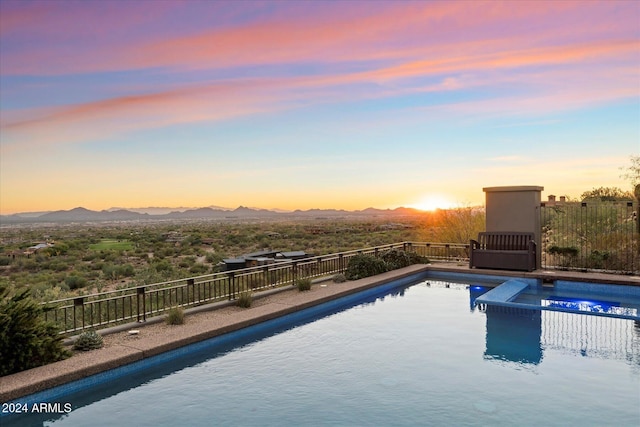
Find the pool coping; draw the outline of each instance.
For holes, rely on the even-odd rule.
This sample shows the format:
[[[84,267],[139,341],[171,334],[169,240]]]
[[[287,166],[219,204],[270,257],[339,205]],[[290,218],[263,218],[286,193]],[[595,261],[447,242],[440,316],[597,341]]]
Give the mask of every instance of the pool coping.
[[[617,276],[592,273],[534,271],[530,272],[518,272],[483,269],[469,269],[467,265],[421,264],[354,281],[335,283],[331,281],[316,282],[310,291],[300,292],[294,287],[286,287],[254,295],[254,305],[247,309],[239,308],[232,302],[215,303],[189,310],[185,310],[187,321],[184,325],[170,327],[165,325],[159,332],[151,333],[153,324],[158,330],[164,317],[160,316],[143,324],[135,323],[120,326],[100,333],[112,333],[111,344],[97,350],[80,353],[61,361],[2,377],[0,383],[0,402],[6,402],[160,354],[172,350],[276,318],[403,278],[431,271],[442,272],[464,276],[475,275],[505,277],[520,277],[539,280],[567,280],[624,285],[640,286],[640,276]],[[131,329],[140,330],[137,335],[128,335]]]
[[[263,296],[261,303],[255,301],[251,308],[243,309],[228,303],[211,304],[208,309],[200,308],[200,314],[208,314],[208,319],[198,320],[198,313],[187,313],[185,325],[165,327],[163,333],[154,335],[147,334],[145,328],[154,324],[160,327],[158,321],[153,322],[128,324],[113,334],[119,341],[114,344],[92,351],[77,353],[68,359],[2,377],[0,381],[0,402],[6,402],[76,380],[185,346],[276,318],[406,277],[416,275],[428,271],[429,265],[415,265],[371,277],[342,283],[324,282],[315,284],[310,291],[300,292],[294,287],[285,287],[275,296],[272,291]],[[130,329],[139,330],[139,334],[132,337],[127,334]]]

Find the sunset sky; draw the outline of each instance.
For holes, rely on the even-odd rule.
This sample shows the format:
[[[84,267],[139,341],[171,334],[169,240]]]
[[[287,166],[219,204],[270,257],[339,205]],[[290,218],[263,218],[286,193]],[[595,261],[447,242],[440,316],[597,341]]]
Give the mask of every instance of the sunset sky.
[[[349,209],[470,205],[484,203],[483,187],[507,185],[540,185],[549,194],[576,196],[594,187],[615,186],[629,190],[630,185],[620,177],[631,156],[640,154],[640,1],[487,1],[326,1],[241,1],[171,0],[29,1],[0,0],[0,214],[82,207],[98,210],[114,207],[245,206],[286,209],[333,208]]]

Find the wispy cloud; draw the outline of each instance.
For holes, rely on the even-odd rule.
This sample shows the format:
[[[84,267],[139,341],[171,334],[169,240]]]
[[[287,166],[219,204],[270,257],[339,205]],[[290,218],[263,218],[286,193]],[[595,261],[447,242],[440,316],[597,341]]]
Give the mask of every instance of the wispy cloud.
[[[513,145],[529,126],[555,125],[570,126],[569,114],[615,106],[631,117],[640,95],[638,72],[640,65],[640,3],[627,1],[378,1],[302,2],[222,1],[210,2],[160,1],[0,1],[0,147],[3,156],[3,182],[12,182],[13,194],[21,193],[20,171],[47,163],[49,157],[33,161],[31,153],[47,152],[66,165],[80,142],[84,148],[157,138],[159,129],[206,123],[215,126],[191,126],[198,131],[234,127],[234,140],[254,141],[260,149],[287,134],[297,144],[339,146],[345,152],[327,154],[321,161],[349,158],[344,168],[354,167],[352,175],[340,170],[354,182],[368,170],[381,170],[391,151],[414,156],[404,163],[414,169],[404,174],[424,183],[420,163],[434,151],[472,147],[477,133],[490,129]],[[489,159],[489,168],[478,172],[508,180],[518,171],[534,181],[541,170],[537,167],[522,173],[521,163],[533,161],[520,150],[505,151],[500,147],[470,155]],[[622,127],[622,144],[636,144],[637,122]],[[263,177],[272,173],[262,158],[253,158],[252,174]],[[304,151],[298,156],[283,152],[283,164],[319,159]],[[603,172],[598,165],[570,166],[587,177]],[[261,122],[271,135],[252,135],[255,122]],[[203,145],[214,146],[218,141],[199,135]],[[581,122],[573,130],[576,135],[592,124]],[[198,180],[212,172],[204,165],[197,176]],[[218,171],[224,179],[236,179],[236,175]],[[458,172],[451,179],[473,179]],[[320,176],[324,164],[311,171]],[[563,172],[555,170],[545,176],[560,176]],[[295,129],[303,121],[304,132]],[[465,127],[473,135],[462,135]]]

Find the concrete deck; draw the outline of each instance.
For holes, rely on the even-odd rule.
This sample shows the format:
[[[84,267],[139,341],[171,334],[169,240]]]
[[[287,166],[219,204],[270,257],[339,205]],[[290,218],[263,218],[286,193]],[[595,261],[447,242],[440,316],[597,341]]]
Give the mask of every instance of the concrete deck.
[[[255,296],[251,308],[244,309],[228,303],[219,303],[186,311],[185,325],[170,326],[156,320],[141,324],[136,323],[113,329],[111,333],[104,336],[104,348],[87,352],[80,352],[65,360],[0,378],[0,402],[5,402],[127,364],[187,345],[275,318],[405,277],[429,270],[472,274],[497,275],[508,277],[532,277],[553,280],[575,280],[640,286],[640,276],[615,276],[606,274],[538,271],[529,273],[476,269],[469,270],[468,265],[440,264],[412,266],[373,277],[342,283],[325,282],[314,284],[310,291],[300,292],[294,287],[283,288],[277,293],[272,292]],[[140,330],[137,335],[129,335],[130,328]]]

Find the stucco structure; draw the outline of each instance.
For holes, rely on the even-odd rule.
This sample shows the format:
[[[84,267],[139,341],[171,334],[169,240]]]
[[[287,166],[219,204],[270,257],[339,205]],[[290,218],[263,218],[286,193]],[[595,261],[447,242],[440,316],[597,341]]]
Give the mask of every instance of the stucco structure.
[[[540,268],[541,258],[541,231],[540,216],[541,192],[545,189],[540,186],[504,186],[502,187],[487,187],[483,188],[486,198],[486,231],[491,232],[503,231],[528,232],[534,233],[536,245],[536,266]]]

